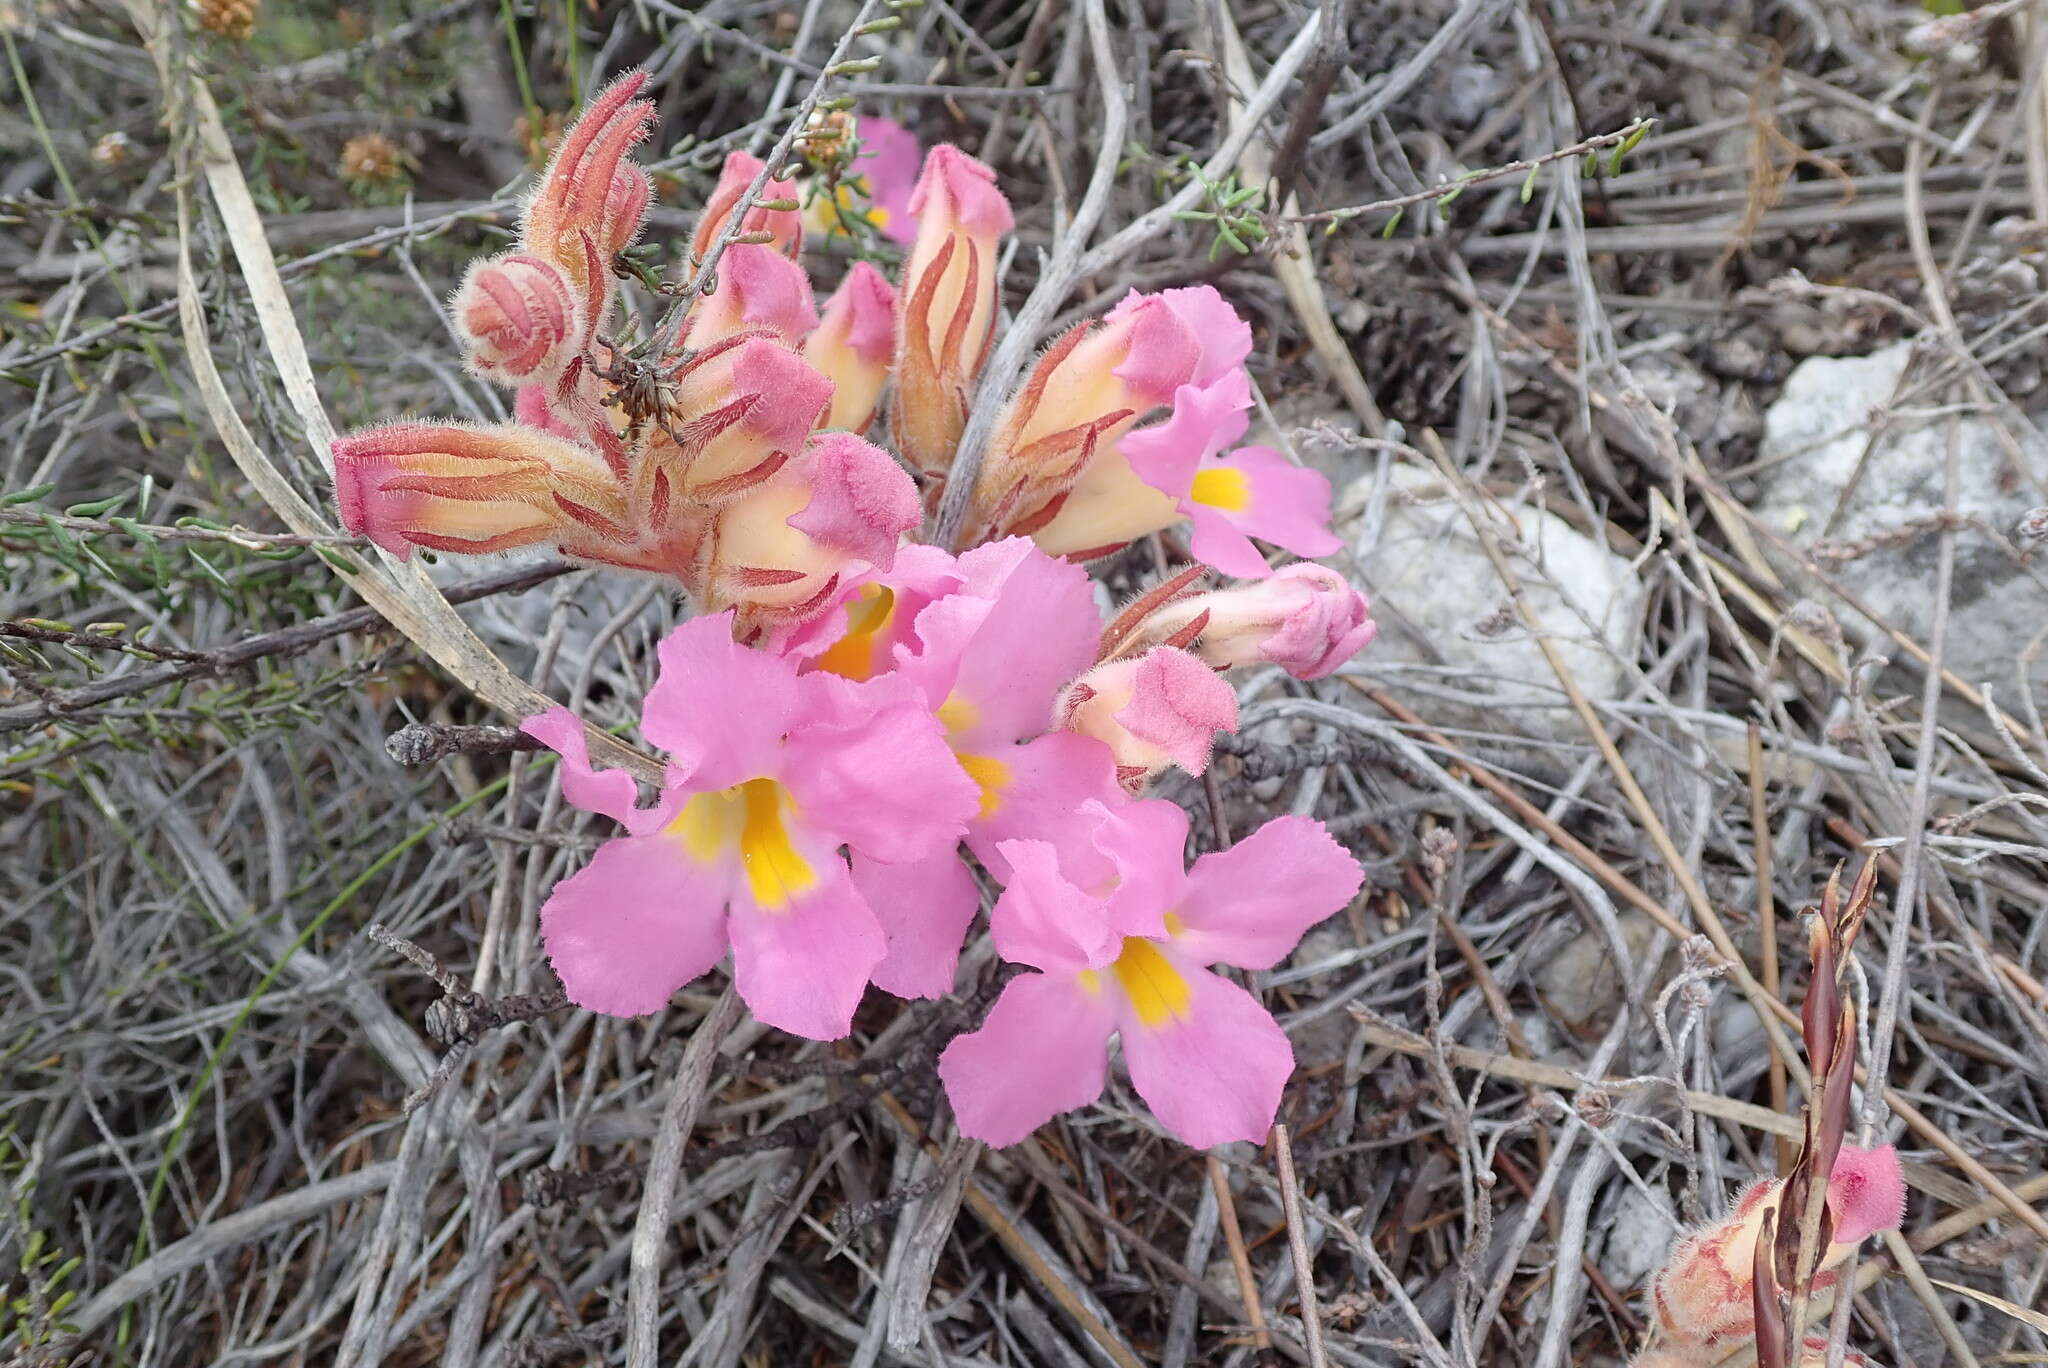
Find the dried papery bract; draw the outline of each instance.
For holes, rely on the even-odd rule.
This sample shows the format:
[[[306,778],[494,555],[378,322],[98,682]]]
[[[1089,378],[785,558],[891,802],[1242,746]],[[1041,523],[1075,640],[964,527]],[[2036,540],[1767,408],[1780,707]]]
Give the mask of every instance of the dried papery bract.
[[[949,467],[965,424],[969,392],[987,357],[996,317],[996,257],[999,241],[1014,225],[1009,203],[996,187],[994,170],[948,144],[931,148],[909,206],[920,226],[903,272],[899,294],[900,318],[896,359],[897,390],[891,410],[891,429],[898,454],[927,477],[942,478]]]

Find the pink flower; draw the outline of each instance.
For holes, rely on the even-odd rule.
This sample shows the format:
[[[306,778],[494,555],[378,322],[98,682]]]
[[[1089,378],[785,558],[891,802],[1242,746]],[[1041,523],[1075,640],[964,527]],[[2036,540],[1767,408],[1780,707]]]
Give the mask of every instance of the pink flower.
[[[903,534],[919,525],[923,511],[912,479],[890,455],[851,433],[837,432],[813,436],[796,458],[719,507],[714,526],[707,598],[718,606],[738,605],[742,638],[750,639],[771,626],[799,621],[823,611],[834,598],[840,582],[870,568],[888,570]]]
[[[585,344],[587,323],[576,286],[560,268],[540,257],[514,252],[472,262],[451,302],[452,321],[465,342],[471,368],[482,378],[512,387],[552,381]]]
[[[1207,766],[1217,731],[1234,731],[1237,724],[1236,693],[1209,666],[1184,650],[1160,645],[1139,657],[1114,660],[1097,666],[1068,686],[1055,709],[1060,728],[1106,742],[1115,758],[1119,777],[1134,790],[1171,764],[1199,776]]]
[[[872,421],[888,376],[895,346],[896,292],[880,274],[865,261],[855,263],[825,305],[822,320],[803,342],[803,358],[834,384],[833,400],[822,425],[862,433]]]
[[[921,148],[914,134],[896,122],[876,116],[862,116],[855,128],[862,148],[853,160],[849,170],[865,182],[869,203],[867,217],[889,240],[906,245],[916,240],[918,219],[910,204],[919,175]]]
[[[571,537],[563,549],[578,555],[578,512],[616,523],[624,514],[611,472],[596,452],[518,422],[485,427],[456,424],[397,423],[362,430],[333,441],[336,496],[344,526],[403,560],[417,547],[473,554],[506,550]]]
[[[738,149],[728,154],[720,176],[702,212],[690,244],[693,259],[702,262],[723,232],[727,221],[765,164],[759,158]],[[800,210],[772,210],[761,207],[764,202],[797,199],[795,181],[770,179],[764,185],[741,225],[742,233],[767,232],[772,235],[767,247],[791,258],[797,255],[801,245],[802,231]],[[721,271],[731,259],[731,248],[721,258]]]
[[[1148,616],[1135,634],[1138,642],[1162,642],[1195,634],[1191,651],[1217,669],[1260,663],[1279,663],[1298,679],[1311,680],[1331,674],[1372,640],[1376,632],[1366,597],[1335,572],[1321,565],[1298,561],[1257,583],[1180,598]]]
[[[1652,1300],[1658,1322],[1668,1339],[1679,1345],[1714,1344],[1747,1337],[1755,1332],[1754,1292],[1756,1244],[1765,1215],[1779,1210],[1783,1181],[1769,1178],[1753,1184],[1743,1192],[1729,1216],[1680,1240],[1652,1285]],[[1824,1272],[1843,1262],[1857,1243],[1878,1231],[1897,1228],[1904,1216],[1904,1183],[1895,1149],[1887,1145],[1871,1151],[1843,1144],[1830,1174],[1827,1203],[1834,1234],[1818,1265]],[[1816,1289],[1830,1284],[1833,1274],[1815,1278]]]
[[[761,332],[794,347],[819,323],[809,276],[798,264],[780,253],[773,245],[735,244],[729,247],[721,258],[715,292],[700,298],[691,310],[685,336],[689,347],[702,348],[744,331]]]
[[[1244,434],[1250,398],[1248,379],[1241,370],[1228,372],[1206,386],[1188,386],[1177,395],[1172,416],[1166,422],[1127,435],[1120,451],[1139,480],[1173,499],[1179,512],[1193,521],[1192,551],[1196,559],[1239,578],[1262,578],[1271,571],[1250,538],[1254,536],[1306,557],[1330,555],[1343,545],[1329,530],[1331,486],[1321,473],[1299,467],[1271,448],[1244,447],[1224,456],[1224,449]]]
[[[1169,803],[1089,805],[1098,822],[1094,856],[1116,872],[1107,893],[1086,891],[1063,869],[1061,852],[1046,841],[1016,840],[1003,843],[1013,876],[990,918],[997,949],[1006,959],[1035,968],[1007,985],[979,1030],[955,1039],[940,1056],[939,1071],[963,1133],[996,1146],[1015,1144],[1054,1116],[1096,1101],[1105,1086],[1108,1039],[1119,1036],[1132,1084],[1165,1127],[1195,1148],[1262,1139],[1272,1124],[1294,1057],[1283,1030],[1250,993],[1205,968],[1214,963],[1264,970],[1280,962],[1310,926],[1342,909],[1363,878],[1359,864],[1312,819],[1276,818],[1226,852],[1207,854],[1183,869],[1186,815]]]
[[[602,90],[565,134],[525,207],[522,226],[523,249],[560,267],[575,285],[584,305],[584,316],[595,325],[604,319],[611,299],[610,260],[638,237],[650,195],[645,172],[625,160],[629,152],[650,130],[658,116],[652,101],[636,98],[648,79],[644,71],[626,72]]]
[[[660,646],[661,676],[646,698],[642,732],[671,755],[658,804],[640,809],[630,776],[590,768],[580,723],[562,708],[527,719],[522,728],[558,751],[564,795],[578,807],[615,818],[629,833],[602,845],[585,869],[556,885],[540,914],[545,948],[573,1002],[606,1014],[628,1016],[658,1011],[673,992],[732,953],[734,983],[758,1019],[814,1040],[842,1037],[886,943],[874,910],[852,880],[839,847],[885,862],[918,859],[957,840],[975,804],[974,787],[953,763],[934,721],[908,687],[885,680],[858,686],[824,674],[799,677],[791,662],[733,643],[729,614],[685,622]]]
[[[996,316],[996,246],[1013,222],[1009,204],[995,185],[995,171],[948,144],[931,148],[909,206],[920,224],[901,278],[901,317],[896,370],[897,392],[892,405],[892,429],[897,450],[914,468],[932,476],[946,472],[965,424],[968,392],[986,360]]]
[[[974,535],[1026,532],[1050,553],[1085,559],[1172,524],[1182,516],[1171,491],[1156,488],[1133,473],[1121,450],[1134,424],[1163,405],[1174,404],[1174,422],[1186,429],[1183,395],[1235,382],[1249,404],[1248,383],[1240,365],[1250,346],[1249,328],[1210,286],[1129,296],[1100,321],[1078,326],[1048,349],[1000,418],[977,484],[969,524]]]

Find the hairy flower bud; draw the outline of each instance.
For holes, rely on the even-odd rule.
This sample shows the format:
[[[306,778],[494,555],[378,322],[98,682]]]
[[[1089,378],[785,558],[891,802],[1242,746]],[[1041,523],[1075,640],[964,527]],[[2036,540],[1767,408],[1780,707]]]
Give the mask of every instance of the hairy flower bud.
[[[765,333],[790,346],[797,346],[819,324],[809,277],[800,265],[766,245],[734,244],[722,256],[715,291],[698,299],[690,312],[685,338],[688,347],[702,348],[742,332]]]
[[[1298,679],[1313,680],[1330,674],[1370,642],[1376,633],[1367,598],[1336,572],[1322,565],[1303,562],[1287,565],[1268,579],[1176,600],[1148,617],[1135,636],[1139,643],[1167,641],[1191,630],[1199,633],[1190,649],[1216,669],[1262,663],[1277,663]]]
[[[833,400],[822,426],[864,433],[873,418],[889,373],[894,348],[896,292],[868,262],[856,262],[826,304],[821,321],[803,343],[803,358],[834,384]]]
[[[1097,666],[1068,686],[1055,706],[1055,726],[1106,742],[1115,757],[1119,778],[1134,791],[1171,764],[1198,775],[1207,767],[1217,731],[1235,731],[1238,707],[1233,689],[1207,665],[1183,650],[1160,645],[1140,657],[1115,660]]]
[[[471,368],[482,378],[513,387],[546,383],[555,378],[584,345],[587,327],[576,287],[559,266],[528,253],[512,252],[474,262],[450,302],[455,328],[464,339]]]
[[[364,430],[333,441],[336,495],[344,526],[403,560],[417,547],[464,553],[496,552],[565,538],[573,544],[600,528],[617,529],[625,516],[611,473],[599,456],[583,447],[519,423],[474,427],[452,424],[399,423]]]
[[[720,507],[715,524],[708,597],[716,606],[737,605],[742,623],[750,629],[790,625],[828,607],[843,576],[866,569],[889,570],[902,536],[921,522],[921,506],[913,481],[887,452],[848,432],[815,435],[800,453],[764,481]]]
[[[691,253],[698,262],[704,260],[722,233],[735,208],[765,164],[749,153],[736,150],[729,154],[699,220],[691,241]],[[741,223],[741,233],[767,232],[772,236],[767,248],[790,257],[796,256],[803,240],[800,210],[772,210],[761,207],[761,201],[792,200],[798,199],[796,182],[769,178]],[[731,259],[731,248],[721,258],[721,270]]]
[[[632,243],[640,231],[650,195],[645,172],[625,161],[628,151],[648,134],[658,116],[652,101],[636,98],[648,79],[643,70],[623,75],[604,89],[565,135],[526,204],[522,227],[523,249],[559,266],[575,287],[592,327],[602,322],[612,298],[610,259]]]
[[[949,468],[966,419],[968,392],[986,360],[996,317],[996,247],[1014,223],[1008,202],[996,187],[994,170],[948,144],[931,148],[908,207],[920,225],[902,275],[896,397],[892,405],[892,429],[899,454],[927,475],[941,475]]]
[[[783,345],[761,336],[738,336],[696,354],[676,373],[672,411],[687,418],[655,433],[635,473],[637,498],[658,527],[683,500],[720,502],[774,473],[781,463],[794,456],[830,402],[832,383]]]
[[[1757,1241],[1767,1215],[1777,1213],[1784,1195],[1781,1179],[1758,1180],[1743,1192],[1730,1216],[1681,1240],[1651,1286],[1657,1324],[1674,1344],[1713,1344],[1750,1335],[1756,1327],[1753,1298]],[[1822,1272],[1842,1263],[1861,1240],[1878,1231],[1897,1228],[1904,1214],[1904,1187],[1896,1152],[1890,1145],[1867,1151],[1844,1144],[1829,1178],[1827,1202],[1833,1236],[1817,1265]],[[1819,1288],[1833,1281],[1830,1275],[1814,1280]]]

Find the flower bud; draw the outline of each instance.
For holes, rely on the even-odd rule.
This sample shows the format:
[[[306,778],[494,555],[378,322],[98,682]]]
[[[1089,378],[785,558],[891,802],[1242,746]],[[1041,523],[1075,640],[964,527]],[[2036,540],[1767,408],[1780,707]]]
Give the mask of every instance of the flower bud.
[[[699,220],[691,242],[691,253],[698,262],[704,260],[723,232],[728,219],[765,164],[760,159],[738,149],[729,154]],[[742,222],[741,233],[767,231],[773,237],[767,248],[793,258],[799,253],[802,238],[801,211],[770,210],[761,207],[761,201],[798,199],[795,181],[768,179]],[[731,259],[731,247],[721,258],[721,271]]]
[[[600,457],[586,448],[521,424],[473,427],[451,424],[400,423],[364,430],[333,441],[336,495],[344,526],[403,560],[417,547],[464,553],[496,552],[563,538],[572,555],[577,542],[621,536],[625,513],[612,475]]]
[[[1311,680],[1331,674],[1372,640],[1377,630],[1369,615],[1369,601],[1332,569],[1304,561],[1286,566],[1268,579],[1180,599],[1153,613],[1137,631],[1138,643],[1166,641],[1192,630],[1199,635],[1190,648],[1206,663],[1219,669],[1261,663],[1277,663],[1298,679]]]
[[[635,98],[647,82],[647,72],[635,71],[621,76],[599,94],[564,136],[527,203],[521,230],[524,250],[558,265],[571,281],[593,326],[603,319],[611,299],[610,258],[630,244],[640,231],[650,194],[645,173],[625,161],[628,151],[648,134],[657,117],[652,101]]]
[[[1779,1210],[1784,1182],[1772,1179],[1757,1181],[1743,1192],[1730,1216],[1681,1240],[1651,1286],[1656,1319],[1668,1340],[1679,1345],[1715,1344],[1752,1335],[1755,1329],[1754,1292],[1757,1241],[1766,1216]],[[1878,1231],[1898,1227],[1904,1212],[1904,1188],[1896,1151],[1889,1145],[1871,1151],[1843,1145],[1831,1172],[1826,1202],[1834,1233],[1817,1266],[1822,1272],[1841,1264],[1861,1240]],[[1816,1289],[1833,1282],[1832,1274],[1815,1280]]]
[[[534,255],[514,252],[473,262],[450,303],[454,324],[465,343],[471,368],[482,378],[510,386],[547,383],[583,348],[585,324],[576,287],[559,267]]]
[[[738,336],[696,354],[676,372],[670,411],[684,418],[652,433],[646,454],[636,471],[641,502],[658,523],[680,498],[718,502],[763,478],[798,451],[830,401],[832,384],[787,347],[761,336]]]
[[[803,358],[834,384],[832,403],[822,426],[863,433],[872,420],[889,372],[894,349],[896,292],[868,262],[856,262],[824,307],[822,319],[803,344]]]
[[[803,268],[770,245],[734,244],[723,254],[717,274],[717,289],[697,300],[690,313],[685,338],[689,347],[702,348],[744,331],[763,332],[788,345],[797,346],[818,324],[811,283]]]
[[[1119,779],[1135,793],[1155,775],[1172,764],[1198,776],[1208,766],[1216,732],[1236,730],[1237,701],[1232,687],[1205,664],[1183,650],[1160,645],[1140,657],[1115,660],[1097,666],[1066,687],[1055,707],[1055,727],[1105,741],[1114,755]]]
[[[766,479],[721,506],[716,516],[708,598],[715,606],[737,605],[746,624],[755,630],[791,625],[829,606],[841,581],[868,569],[889,570],[903,534],[919,525],[922,510],[915,484],[890,454],[850,433],[834,432],[815,435],[799,454]]]
[[[902,276],[900,303],[902,316],[892,428],[898,453],[927,475],[941,475],[949,468],[966,419],[968,392],[986,360],[996,317],[996,248],[1014,222],[1008,202],[995,186],[995,171],[948,144],[931,148],[908,207],[920,224]]]

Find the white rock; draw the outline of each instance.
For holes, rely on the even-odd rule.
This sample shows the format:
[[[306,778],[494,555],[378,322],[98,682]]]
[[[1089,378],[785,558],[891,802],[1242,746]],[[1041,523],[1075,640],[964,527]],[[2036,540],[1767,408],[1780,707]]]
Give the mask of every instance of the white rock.
[[[1618,1200],[1597,1263],[1616,1288],[1627,1293],[1643,1285],[1662,1266],[1681,1229],[1669,1200],[1659,1195],[1654,1200],[1633,1184],[1627,1184]]]
[[[1459,674],[1437,677],[1461,692],[1481,696],[1477,705],[1462,708],[1418,694],[1410,702],[1427,717],[1444,723],[1548,739],[1584,740],[1583,732],[1536,637],[1517,618],[1505,588],[1462,512],[1433,473],[1397,463],[1376,536],[1363,515],[1374,493],[1371,477],[1353,484],[1340,503],[1382,630],[1360,663],[1367,668],[1392,663],[1443,666]],[[1624,696],[1640,640],[1645,591],[1628,560],[1603,548],[1553,514],[1525,506],[1513,509],[1520,545],[1507,547],[1509,564],[1524,587],[1542,634],[1551,640],[1576,683],[1594,702]],[[1485,700],[1521,703],[1540,698],[1544,706],[1494,709]]]
[[[1915,416],[1942,405],[1940,392],[1897,393],[1913,346],[1901,342],[1865,357],[1807,359],[1796,368],[1765,416],[1765,438],[1759,454],[1757,514],[1796,545],[1841,544],[1898,535],[1831,570],[1844,586],[1921,645],[1929,645],[1939,540],[1930,523],[1916,536],[1910,530],[1942,510],[1949,415]],[[2018,682],[2017,654],[2048,622],[2048,593],[1982,533],[1965,527],[1955,535],[1956,563],[1945,662],[1967,683],[1991,682],[2010,699]],[[1955,419],[1960,467],[1958,511],[2008,536],[2022,513],[2047,501],[2018,468],[1993,421],[1972,414]],[[1857,471],[1875,424],[1884,428],[1833,532],[1822,535],[1832,512]],[[1869,639],[1875,626],[1842,604],[1829,602],[1847,630]],[[2034,480],[2048,480],[2048,454],[2037,445],[2021,448]],[[2035,687],[2048,686],[2048,660],[2039,664]]]

